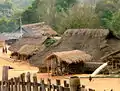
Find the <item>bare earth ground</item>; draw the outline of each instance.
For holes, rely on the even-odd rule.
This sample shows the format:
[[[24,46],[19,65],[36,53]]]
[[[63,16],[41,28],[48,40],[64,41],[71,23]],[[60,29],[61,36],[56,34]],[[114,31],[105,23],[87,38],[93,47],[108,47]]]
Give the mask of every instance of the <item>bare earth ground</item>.
[[[27,62],[15,62],[13,63],[12,59],[9,58],[10,51],[8,54],[2,54],[1,49],[0,50],[0,79],[1,81],[2,73],[2,66],[7,65],[8,65],[14,68],[15,69],[9,70],[9,78],[13,77],[17,77],[22,73],[31,72],[31,74],[38,72],[38,68],[30,66]],[[80,81],[81,79],[81,84],[86,86],[88,88],[93,88],[97,91],[102,91],[107,90],[105,91],[110,91],[110,89],[113,89],[113,91],[120,91],[120,78],[95,78],[91,81],[93,82],[89,82],[88,78],[81,78]],[[46,78],[50,78],[52,79],[52,83],[55,83],[55,79],[59,79],[62,80],[62,83],[64,79],[68,81],[69,81],[69,77],[73,76],[72,75],[68,76],[56,77],[47,76],[49,75],[46,73],[42,74],[44,73],[40,74],[41,73],[37,74],[38,78],[38,79],[43,78],[48,79]],[[89,76],[88,74],[84,74],[80,75],[76,75],[80,77]]]

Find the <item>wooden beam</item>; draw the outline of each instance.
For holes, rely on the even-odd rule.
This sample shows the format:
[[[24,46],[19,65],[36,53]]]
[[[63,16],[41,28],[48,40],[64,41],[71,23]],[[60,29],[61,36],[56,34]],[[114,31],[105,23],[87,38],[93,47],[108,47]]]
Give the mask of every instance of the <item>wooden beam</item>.
[[[116,50],[118,51],[115,51],[102,57],[101,56],[100,60],[103,60],[109,57],[110,56],[115,55],[119,53],[120,53],[120,50]]]

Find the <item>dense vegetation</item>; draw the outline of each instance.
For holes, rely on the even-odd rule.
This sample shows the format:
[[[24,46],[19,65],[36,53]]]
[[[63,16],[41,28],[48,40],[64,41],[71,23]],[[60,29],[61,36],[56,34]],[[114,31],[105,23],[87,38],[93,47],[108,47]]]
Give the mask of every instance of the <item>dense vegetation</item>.
[[[60,33],[63,33],[66,29],[73,28],[105,28],[111,30],[118,38],[120,34],[120,20],[119,22],[120,16],[120,0],[34,0],[31,6],[29,6],[23,13],[16,12],[19,11],[20,10],[14,9],[12,9],[17,11],[15,12],[17,13],[13,13],[12,17],[14,18],[20,16],[22,16],[22,20],[23,24],[26,24],[39,22],[43,22],[43,21],[50,25],[53,29]],[[13,8],[16,7],[8,0],[7,0],[6,4],[7,4]],[[5,22],[5,20],[4,19],[0,19],[0,23]],[[9,25],[9,23],[10,22],[6,21],[7,23],[5,24]],[[14,25],[16,24],[19,22],[14,22],[13,26]],[[21,0],[16,0],[18,2]],[[28,3],[28,0],[25,2]],[[16,1],[15,0],[11,0],[14,1]],[[12,18],[10,21],[12,20],[13,22]],[[7,29],[8,31],[10,30],[8,29]],[[23,1],[25,0],[22,0]]]
[[[31,5],[32,1],[33,0],[4,0],[6,1],[1,0],[0,3],[0,32],[10,32],[16,30],[17,27],[18,29],[19,23],[19,18],[22,12],[24,12],[25,8],[26,9]]]

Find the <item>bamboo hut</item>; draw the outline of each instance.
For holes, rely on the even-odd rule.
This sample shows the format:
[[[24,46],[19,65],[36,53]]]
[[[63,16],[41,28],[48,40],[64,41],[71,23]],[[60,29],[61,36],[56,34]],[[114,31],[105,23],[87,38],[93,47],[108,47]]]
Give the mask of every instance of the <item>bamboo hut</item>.
[[[52,73],[52,75],[60,75],[67,74],[80,73],[84,72],[84,63],[88,61],[91,61],[92,60],[92,56],[89,56],[91,55],[85,53],[85,52],[77,50],[73,50],[71,51],[55,52],[52,53],[52,54],[45,58],[45,62],[47,63],[48,73],[50,69]]]

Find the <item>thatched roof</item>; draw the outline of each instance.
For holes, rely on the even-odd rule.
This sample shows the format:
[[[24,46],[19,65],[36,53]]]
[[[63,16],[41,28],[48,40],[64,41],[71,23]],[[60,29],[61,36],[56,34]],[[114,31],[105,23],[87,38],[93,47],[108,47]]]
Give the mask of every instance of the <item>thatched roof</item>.
[[[109,34],[109,30],[105,29],[69,29],[63,34],[66,35],[71,35],[71,36],[75,35],[79,35],[79,34],[83,36],[87,36],[92,38],[101,37],[105,37]]]
[[[92,61],[96,60],[94,61],[99,61],[99,57],[100,58],[106,54],[106,53],[110,52],[111,49],[108,46],[106,38],[109,36],[109,30],[105,29],[68,29],[63,35],[61,39],[56,43],[50,47],[48,48],[47,48],[41,52],[42,51],[38,51],[30,60],[30,63],[35,65],[38,66],[39,66],[44,63],[42,62],[44,61],[40,61],[45,59],[44,58],[48,55],[49,55],[54,52],[69,51],[75,50],[79,50],[84,51],[92,56],[93,56],[94,60]],[[41,60],[39,60],[40,58]]]
[[[34,45],[30,45],[26,44],[27,45],[22,46],[18,52],[18,53],[27,55],[31,55],[31,54],[39,49],[39,46]]]
[[[32,36],[44,36],[42,35],[46,36],[50,36],[57,35],[57,32],[55,31],[48,25],[43,22],[39,23],[37,23],[24,25],[22,26],[23,30],[28,32],[29,33],[28,37],[29,36],[31,35]],[[26,36],[28,35],[24,35]]]
[[[55,57],[60,60],[57,61],[64,61],[70,64],[73,63],[78,63],[82,61],[91,61],[92,60],[92,56],[90,56],[90,55],[85,53],[85,52],[78,50],[71,50],[73,51],[68,51],[58,52],[54,52],[46,58],[46,60],[50,60],[49,61]]]
[[[16,52],[23,46],[27,44],[30,45],[37,45],[41,46],[43,42],[47,39],[47,36],[43,36],[41,37],[24,37],[20,39],[9,47],[9,50],[12,51]]]
[[[19,50],[21,46],[22,46],[26,44],[33,45],[41,45],[47,38],[52,36],[57,35],[57,32],[55,31],[49,26],[42,22],[43,23],[37,23],[24,25],[22,26],[23,34],[22,36],[24,36],[18,40],[20,41],[18,41],[12,45],[11,46],[9,49],[10,51],[14,51],[15,52]],[[21,29],[19,27],[19,29],[17,31]]]

